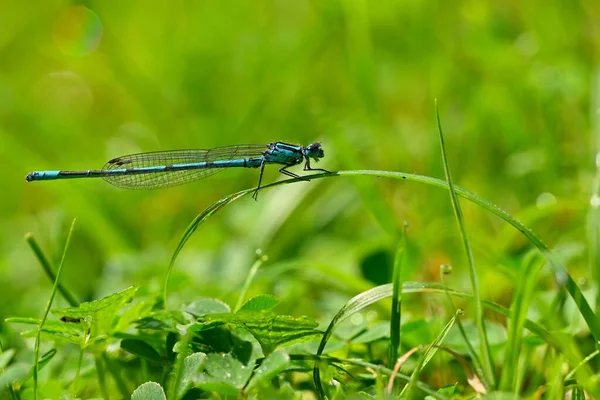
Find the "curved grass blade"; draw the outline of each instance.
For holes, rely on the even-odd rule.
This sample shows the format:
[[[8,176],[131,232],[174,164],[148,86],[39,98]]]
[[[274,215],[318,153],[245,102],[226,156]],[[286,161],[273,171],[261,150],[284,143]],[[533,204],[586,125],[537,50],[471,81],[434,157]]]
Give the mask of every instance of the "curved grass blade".
[[[61,273],[74,229],[76,220],[74,219],[72,223],[66,239],[61,259],[57,269],[56,278],[41,321],[38,327],[35,342],[35,350],[33,374],[33,384],[34,382],[33,394],[34,400],[37,399],[39,360],[40,345],[42,328],[48,316],[54,298],[57,291]]]
[[[294,361],[313,361],[317,363],[326,363],[338,368],[337,364],[344,364],[358,366],[362,367],[370,371],[374,371],[388,376],[392,376],[396,379],[409,383],[410,377],[401,373],[397,372],[396,373],[387,367],[362,361],[361,359],[344,359],[322,355],[302,354],[291,354],[290,359]],[[416,385],[418,389],[435,399],[442,400],[448,400],[449,398],[422,382],[418,381]]]
[[[532,231],[504,210],[475,194],[458,186],[454,186],[455,193],[503,219],[518,230],[532,243],[536,246],[553,269],[555,279],[560,287],[565,287],[581,313],[595,340],[600,342],[600,323],[575,281],[568,273],[564,265],[555,257],[546,244],[541,241]],[[173,254],[165,277],[163,298],[166,304],[167,284],[177,257],[191,236],[202,222],[229,203],[255,191],[255,187],[241,191],[226,197],[216,202],[195,218],[188,227]],[[331,178],[341,176],[367,176],[384,177],[427,184],[434,187],[449,189],[446,181],[440,179],[414,174],[388,171],[366,170],[350,170],[310,175],[309,179]],[[297,182],[306,182],[306,177],[283,180],[262,186],[259,190]]]
[[[346,304],[336,315],[333,319],[323,335],[316,354],[317,357],[321,355],[328,341],[337,325],[344,320],[356,312],[380,300],[393,296],[393,284],[384,284],[376,287],[362,293],[349,300]],[[577,365],[580,359],[578,355],[573,352],[573,348],[569,346],[559,334],[552,333],[547,330],[536,322],[526,319],[523,326],[532,333],[540,337],[547,343],[565,355],[572,365]],[[446,294],[465,299],[473,299],[473,295],[448,288],[438,283],[404,282],[402,290],[402,294],[417,293],[433,293]],[[511,310],[489,301],[484,300],[482,303],[485,308],[500,314],[508,318],[512,317]],[[322,386],[319,367],[315,365],[313,378],[317,389],[317,393],[321,398],[325,398],[325,392]]]
[[[332,320],[324,333],[316,353],[318,355],[322,354],[328,341],[336,327],[343,321],[352,315],[372,304],[378,301],[394,295],[394,284],[388,284],[375,287],[356,296],[349,300],[337,313]],[[323,399],[326,397],[324,389],[322,386],[320,376],[320,369],[318,364],[316,364],[313,371],[313,377],[319,398]]]

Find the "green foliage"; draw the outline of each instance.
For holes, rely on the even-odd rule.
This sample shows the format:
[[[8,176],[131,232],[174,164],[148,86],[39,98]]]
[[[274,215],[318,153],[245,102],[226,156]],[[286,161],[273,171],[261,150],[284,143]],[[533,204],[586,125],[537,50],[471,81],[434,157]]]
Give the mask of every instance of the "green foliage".
[[[138,387],[132,394],[131,399],[134,400],[166,400],[166,396],[162,388],[158,383],[154,382],[146,382]]]

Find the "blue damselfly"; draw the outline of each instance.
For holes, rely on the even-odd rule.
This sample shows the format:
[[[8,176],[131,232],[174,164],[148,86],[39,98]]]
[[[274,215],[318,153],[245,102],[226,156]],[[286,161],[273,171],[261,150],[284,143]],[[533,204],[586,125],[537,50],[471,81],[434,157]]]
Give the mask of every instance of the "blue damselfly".
[[[320,143],[313,143],[307,146],[295,145],[282,142],[274,142],[267,145],[242,145],[205,149],[198,149],[163,151],[134,154],[115,158],[107,162],[103,168],[98,170],[66,171],[39,171],[28,173],[26,181],[100,177],[115,186],[132,189],[152,189],[170,187],[205,178],[227,168],[260,168],[260,174],[257,188],[252,196],[256,201],[261,184],[265,164],[281,164],[280,172],[294,178],[302,178],[287,169],[304,162],[304,171],[329,171],[311,167],[310,160],[317,162],[324,157],[324,152]]]

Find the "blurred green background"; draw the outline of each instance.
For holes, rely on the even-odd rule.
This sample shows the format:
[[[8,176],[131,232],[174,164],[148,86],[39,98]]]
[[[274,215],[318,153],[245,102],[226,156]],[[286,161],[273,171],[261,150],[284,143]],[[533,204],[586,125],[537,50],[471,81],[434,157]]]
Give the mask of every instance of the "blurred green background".
[[[590,277],[585,224],[590,198],[594,190],[598,97],[597,63],[600,41],[600,4],[596,1],[564,2],[518,1],[344,1],[190,1],[150,2],[91,1],[80,3],[41,0],[29,5],[6,1],[0,4],[0,124],[1,184],[0,321],[9,316],[40,316],[51,286],[22,236],[31,231],[52,260],[57,264],[71,219],[77,218],[76,232],[65,265],[65,283],[82,300],[95,299],[134,284],[142,286],[141,293],[158,294],[171,255],[189,222],[203,209],[227,194],[257,185],[258,170],[227,170],[205,181],[159,191],[125,191],[94,179],[25,183],[25,174],[36,169],[99,169],[108,159],[133,152],[283,141],[304,144],[321,140],[326,154],[319,166],[330,170],[369,169],[401,171],[443,178],[433,99],[438,98],[454,182],[477,193],[522,219],[565,259],[575,278]],[[439,281],[439,264],[453,264],[455,273],[448,280],[455,288],[469,290],[464,255],[447,193],[424,185],[370,177],[342,177],[284,186],[261,192],[257,203],[248,196],[217,213],[197,231],[178,260],[170,288],[172,302],[188,302],[198,297],[213,296],[232,301],[259,249],[269,257],[250,293],[269,292],[283,299],[279,312],[322,318],[359,291],[390,280],[389,271],[403,223],[407,221],[411,263],[404,271],[406,280]],[[497,218],[462,201],[485,297],[506,304],[510,299],[513,278],[528,247],[519,235]],[[435,316],[438,308],[420,296],[410,313]],[[265,173],[266,183],[281,178],[274,166]],[[4,324],[0,338],[14,335]]]

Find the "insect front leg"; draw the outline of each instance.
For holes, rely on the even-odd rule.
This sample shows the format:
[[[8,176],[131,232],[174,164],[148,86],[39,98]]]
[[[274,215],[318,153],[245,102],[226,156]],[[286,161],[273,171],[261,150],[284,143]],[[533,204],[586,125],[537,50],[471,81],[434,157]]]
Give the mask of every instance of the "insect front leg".
[[[296,178],[304,180],[310,180],[303,177],[302,177],[286,169],[297,164],[287,164],[278,170],[283,174],[289,176],[293,178]]]
[[[318,168],[312,168],[310,165],[310,158],[308,157],[305,158],[306,161],[304,167],[303,171],[320,171],[328,173],[330,173],[330,171],[324,169]]]

